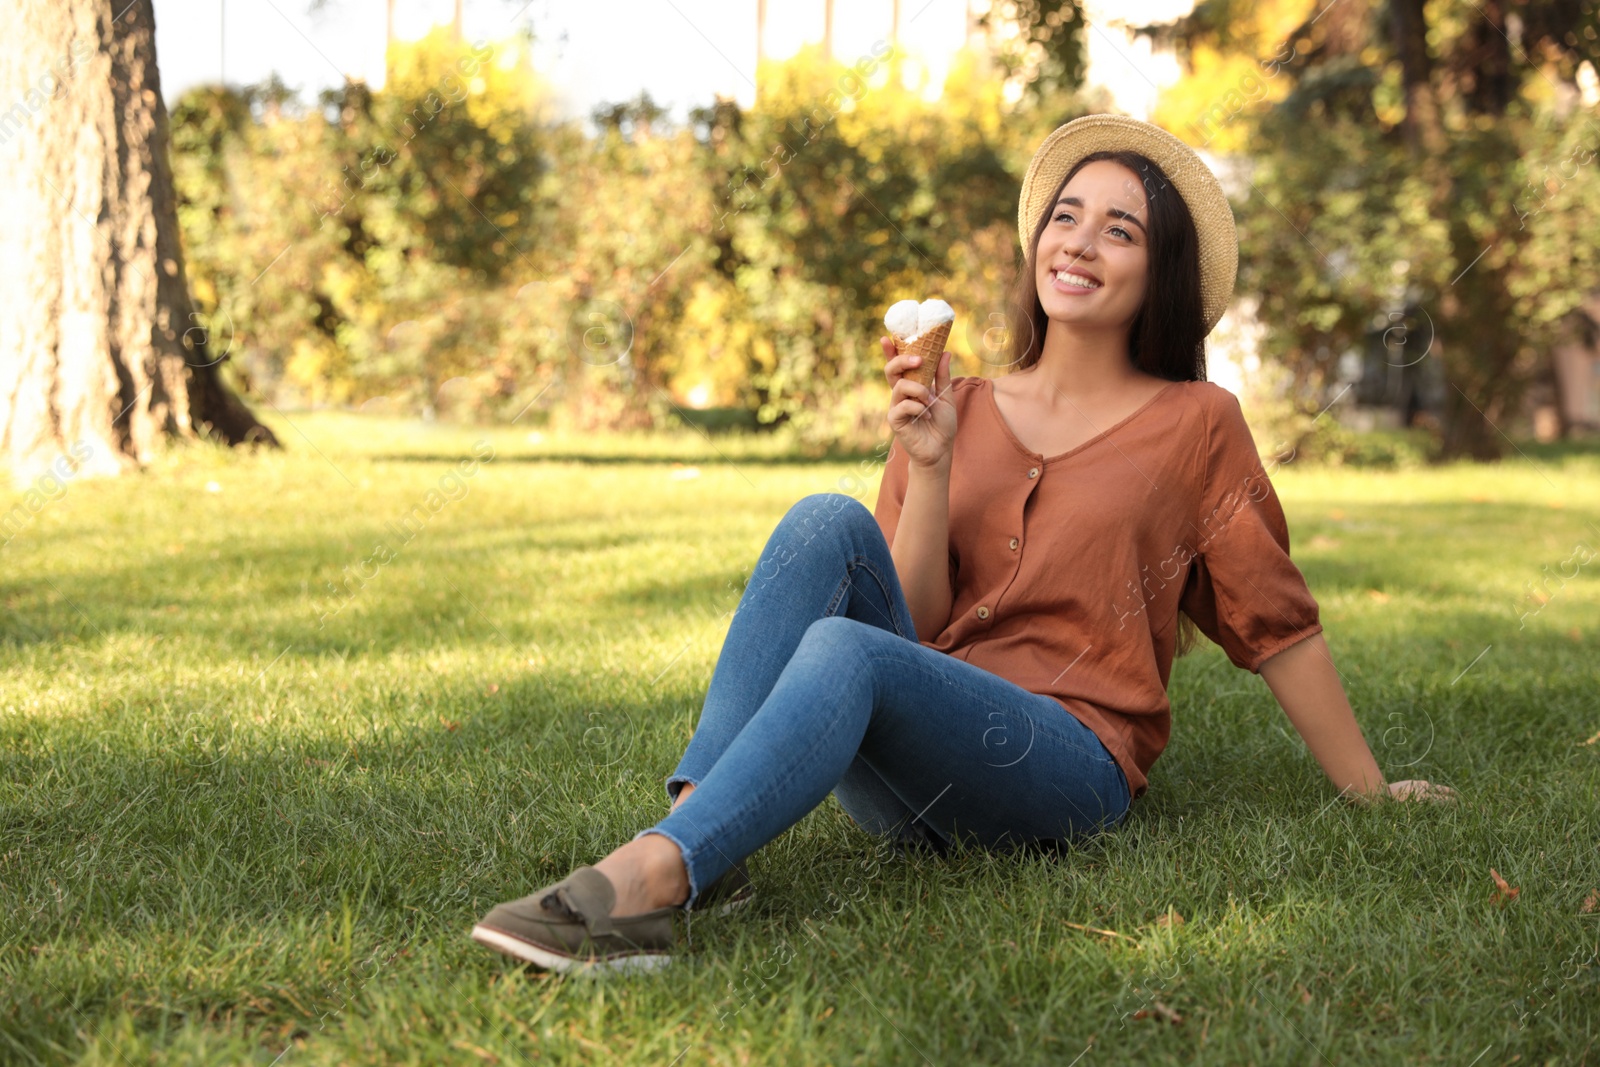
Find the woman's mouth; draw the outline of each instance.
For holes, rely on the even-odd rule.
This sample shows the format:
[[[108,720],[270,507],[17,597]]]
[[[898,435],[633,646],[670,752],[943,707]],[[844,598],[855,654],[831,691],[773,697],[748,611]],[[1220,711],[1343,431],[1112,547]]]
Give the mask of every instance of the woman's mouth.
[[[1070,293],[1087,293],[1102,287],[1101,283],[1096,282],[1082,275],[1070,273],[1063,271],[1051,271],[1053,287],[1056,291]]]

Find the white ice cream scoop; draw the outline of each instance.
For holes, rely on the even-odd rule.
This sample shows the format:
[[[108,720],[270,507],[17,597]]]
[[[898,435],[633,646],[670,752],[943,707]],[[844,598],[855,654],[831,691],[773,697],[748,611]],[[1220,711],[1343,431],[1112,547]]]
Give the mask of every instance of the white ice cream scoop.
[[[955,316],[952,307],[942,299],[931,298],[920,303],[918,311],[917,334],[922,334],[938,326],[953,322]]]
[[[885,326],[895,338],[903,339],[919,333],[920,309],[918,302],[914,300],[901,300],[892,305],[884,317]]]
[[[891,306],[884,318],[885,325],[896,339],[902,342],[912,342],[930,330],[953,321],[955,316],[952,307],[943,300],[932,298],[919,303],[914,300],[901,300]]]

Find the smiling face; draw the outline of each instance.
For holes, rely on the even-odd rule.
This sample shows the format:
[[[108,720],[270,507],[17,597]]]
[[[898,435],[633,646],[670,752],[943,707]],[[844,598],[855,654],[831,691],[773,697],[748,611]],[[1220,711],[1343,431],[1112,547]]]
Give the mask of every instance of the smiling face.
[[[1098,160],[1082,166],[1065,185],[1050,211],[1036,250],[1035,282],[1041,306],[1050,320],[1104,327],[1130,326],[1137,314],[1147,292],[1149,210],[1138,174],[1111,160]]]

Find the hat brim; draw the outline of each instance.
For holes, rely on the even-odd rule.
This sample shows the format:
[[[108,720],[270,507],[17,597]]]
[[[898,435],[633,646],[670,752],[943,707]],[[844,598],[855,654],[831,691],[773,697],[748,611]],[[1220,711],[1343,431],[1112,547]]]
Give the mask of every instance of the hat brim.
[[[1181,195],[1194,221],[1199,245],[1202,304],[1207,334],[1225,313],[1234,290],[1238,261],[1237,230],[1233,214],[1220,182],[1190,146],[1162,128],[1127,116],[1095,114],[1077,118],[1056,129],[1043,141],[1029,165],[1021,187],[1018,210],[1018,241],[1028,254],[1034,230],[1063,178],[1084,156],[1101,151],[1129,150],[1145,156],[1158,166]]]

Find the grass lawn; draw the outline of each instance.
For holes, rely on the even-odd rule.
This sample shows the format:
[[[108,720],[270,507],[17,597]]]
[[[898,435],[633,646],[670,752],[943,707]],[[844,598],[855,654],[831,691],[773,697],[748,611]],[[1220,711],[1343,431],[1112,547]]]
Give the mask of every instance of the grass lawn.
[[[1600,744],[1600,557],[1600,462],[1594,450],[1533,449],[1496,467],[1378,473],[1285,466],[1273,475],[1348,692],[1385,774],[1452,784],[1461,805],[1342,805],[1259,678],[1234,668],[1209,644],[1174,667],[1175,735],[1125,828],[1065,857],[883,858],[831,799],[750,859],[758,900],[740,914],[695,919],[693,956],[659,976],[597,982],[525,971],[466,937],[482,912],[594,860],[667,811],[662,783],[690,737],[731,610],[773,524],[805,493],[850,490],[857,461],[789,462],[761,442],[532,439],[529,434],[300,413],[274,422],[290,450],[252,457],[198,449],[136,477],[70,485],[0,549],[0,1063],[700,1063],[1561,1064],[1600,1061],[1600,905]],[[452,476],[483,440],[494,457]],[[1491,867],[1520,892],[1497,904]],[[419,504],[409,538],[396,525]]]

